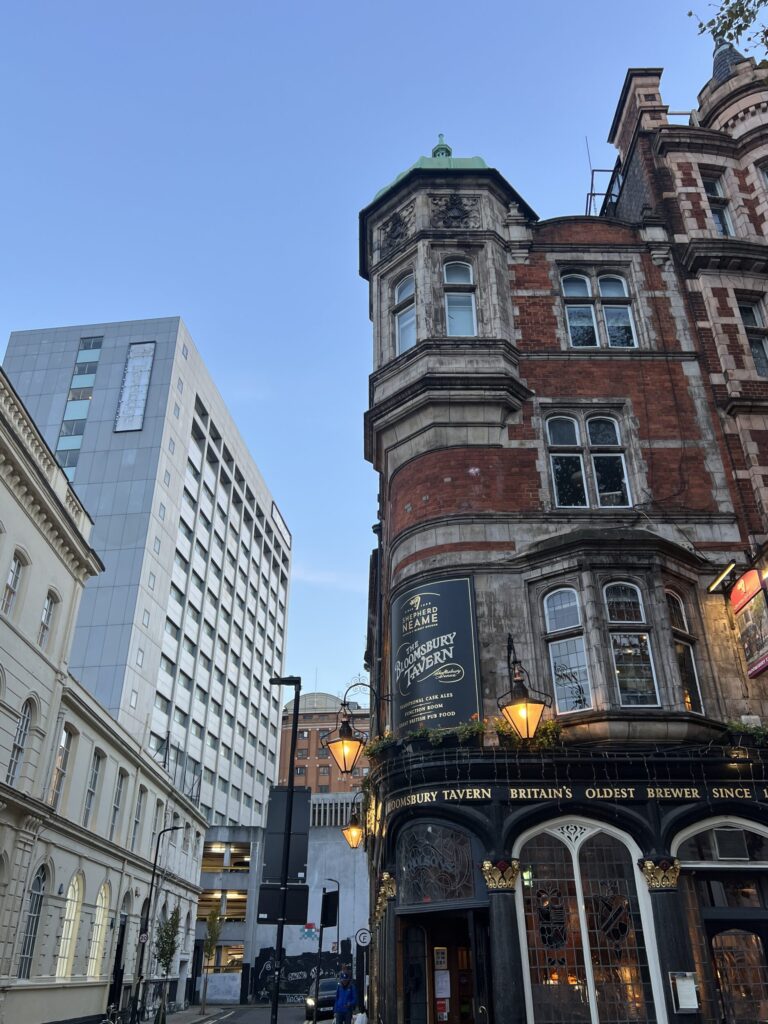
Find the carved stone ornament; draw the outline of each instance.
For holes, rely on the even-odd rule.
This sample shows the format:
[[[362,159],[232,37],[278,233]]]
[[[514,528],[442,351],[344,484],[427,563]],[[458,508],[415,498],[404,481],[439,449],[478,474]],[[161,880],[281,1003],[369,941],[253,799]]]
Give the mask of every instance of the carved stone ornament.
[[[647,858],[639,862],[642,872],[645,877],[649,890],[676,890],[681,868],[679,859],[660,858],[657,862]]]
[[[482,873],[489,890],[503,890],[514,891],[520,871],[520,862],[516,858],[508,862],[501,860],[494,863],[488,860],[482,862]]]
[[[448,195],[431,196],[431,223],[433,227],[449,229],[463,229],[478,230],[481,226],[480,206],[479,197],[462,196],[456,193]]]
[[[415,211],[415,202],[411,202],[395,212],[388,220],[383,223],[380,229],[380,247],[382,259],[405,243],[413,231]]]
[[[374,921],[377,921],[383,914],[386,908],[387,899],[394,899],[396,895],[396,883],[394,878],[387,872],[383,872],[380,881],[373,916]]]

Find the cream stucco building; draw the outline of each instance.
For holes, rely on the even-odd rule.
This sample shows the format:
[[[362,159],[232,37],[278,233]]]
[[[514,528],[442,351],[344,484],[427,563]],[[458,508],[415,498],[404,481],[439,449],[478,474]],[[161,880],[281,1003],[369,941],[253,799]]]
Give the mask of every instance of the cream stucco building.
[[[110,1001],[125,1005],[134,981],[141,919],[150,921],[144,975],[153,978],[153,924],[179,904],[181,915],[179,948],[173,973],[172,998],[182,1003],[191,960],[205,817],[175,786],[163,765],[138,743],[134,731],[117,724],[99,702],[68,674],[68,655],[84,582],[104,568],[89,542],[92,521],[5,375],[0,370],[0,1024],[43,1024],[48,1021],[97,1021]],[[147,906],[155,850],[159,851],[155,899]]]

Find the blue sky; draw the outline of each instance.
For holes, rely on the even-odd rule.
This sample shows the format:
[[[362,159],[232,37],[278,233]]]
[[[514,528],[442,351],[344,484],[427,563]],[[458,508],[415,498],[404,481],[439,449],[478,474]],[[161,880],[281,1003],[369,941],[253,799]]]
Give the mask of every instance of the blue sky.
[[[4,146],[0,262],[0,353],[11,330],[179,314],[184,318],[294,534],[294,562],[286,669],[313,687],[337,693],[363,666],[368,561],[376,512],[376,478],[362,457],[362,428],[372,347],[366,285],[357,275],[357,214],[379,188],[431,148],[442,131],[458,156],[480,155],[500,170],[542,218],[583,212],[589,181],[585,136],[596,167],[611,167],[616,156],[605,141],[627,66],[665,66],[661,95],[674,111],[690,109],[711,71],[711,43],[698,37],[685,0],[519,3],[508,0],[324,3],[164,0],[107,3],[87,0],[8,0],[0,9],[0,82]]]

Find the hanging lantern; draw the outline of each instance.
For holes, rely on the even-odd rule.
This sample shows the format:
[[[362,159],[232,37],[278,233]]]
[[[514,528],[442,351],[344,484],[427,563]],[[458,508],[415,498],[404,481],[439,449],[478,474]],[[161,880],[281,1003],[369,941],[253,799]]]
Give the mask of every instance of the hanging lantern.
[[[349,712],[345,705],[341,705],[344,716],[339,726],[337,736],[331,739],[327,738],[322,740],[322,744],[330,753],[342,774],[347,774],[351,773],[361,754],[365,744],[363,738],[353,732],[349,719]]]
[[[528,674],[516,657],[514,645],[511,635],[508,635],[508,669],[510,680],[510,690],[498,700],[499,709],[504,719],[511,725],[522,740],[529,740],[534,737],[542,717],[545,707],[551,706],[551,698],[547,695],[530,689],[526,683]]]
[[[362,841],[364,832],[363,828],[355,811],[352,811],[348,824],[342,830],[345,839],[352,849],[357,849]]]

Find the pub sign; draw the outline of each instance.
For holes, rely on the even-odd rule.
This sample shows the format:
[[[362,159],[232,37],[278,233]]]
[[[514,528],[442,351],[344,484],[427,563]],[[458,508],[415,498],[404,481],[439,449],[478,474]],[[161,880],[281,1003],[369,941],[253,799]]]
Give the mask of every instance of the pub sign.
[[[391,604],[391,691],[393,695],[393,722],[395,733],[402,735],[420,728],[435,729],[454,728],[480,713],[479,677],[473,580],[466,577],[432,581],[400,593]]]
[[[758,570],[752,569],[743,574],[735,583],[729,594],[729,598],[739,632],[747,663],[749,677],[755,677],[768,669],[768,607],[764,585]]]

